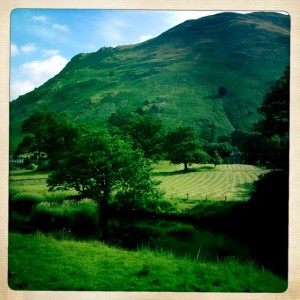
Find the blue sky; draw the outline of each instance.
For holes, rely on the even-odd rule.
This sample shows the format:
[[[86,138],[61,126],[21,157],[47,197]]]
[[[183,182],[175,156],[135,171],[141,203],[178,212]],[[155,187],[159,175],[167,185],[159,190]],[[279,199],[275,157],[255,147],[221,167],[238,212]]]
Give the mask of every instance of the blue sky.
[[[75,54],[94,52],[105,46],[114,46],[138,43],[157,36],[168,29],[188,19],[193,19],[217,13],[216,11],[153,11],[131,10],[86,10],[28,9],[15,9],[11,15],[11,62],[10,85],[10,100],[14,100],[20,95],[27,93],[45,82],[59,72]]]

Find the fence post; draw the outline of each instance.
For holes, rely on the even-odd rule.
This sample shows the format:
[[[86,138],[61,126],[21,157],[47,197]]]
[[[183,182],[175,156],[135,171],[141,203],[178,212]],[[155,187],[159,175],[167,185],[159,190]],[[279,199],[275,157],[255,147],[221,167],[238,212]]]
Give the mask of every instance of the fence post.
[[[227,196],[225,194],[225,203],[227,200]]]

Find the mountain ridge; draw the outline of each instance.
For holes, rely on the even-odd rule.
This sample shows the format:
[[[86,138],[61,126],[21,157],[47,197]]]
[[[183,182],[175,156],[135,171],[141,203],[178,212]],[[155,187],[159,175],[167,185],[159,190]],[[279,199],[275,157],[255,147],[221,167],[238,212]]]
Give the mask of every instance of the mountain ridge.
[[[82,53],[74,56],[61,72],[33,91],[21,96],[10,103],[11,148],[14,148],[20,139],[21,122],[36,110],[51,110],[64,112],[69,119],[75,122],[89,122],[97,126],[106,126],[109,116],[116,111],[157,115],[170,127],[183,123],[194,125],[203,138],[214,140],[219,136],[229,134],[237,128],[250,129],[252,125],[259,117],[256,111],[261,104],[265,94],[271,86],[281,75],[285,67],[289,62],[289,16],[276,13],[253,12],[248,14],[230,13],[222,13],[184,22],[164,32],[157,37],[139,44],[100,48],[96,53]],[[226,95],[219,95],[217,90],[221,87],[226,88]]]

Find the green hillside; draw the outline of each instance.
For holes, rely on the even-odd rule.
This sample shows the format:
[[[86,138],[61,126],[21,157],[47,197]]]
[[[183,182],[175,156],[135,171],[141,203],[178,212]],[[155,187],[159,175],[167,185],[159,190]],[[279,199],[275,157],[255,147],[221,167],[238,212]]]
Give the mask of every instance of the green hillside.
[[[35,90],[10,103],[10,121],[11,147],[12,151],[20,140],[20,129],[23,120],[37,110],[52,110],[66,113],[69,119],[78,122],[89,122],[95,125],[105,126],[111,114],[117,111],[153,114],[163,119],[166,126],[187,123],[195,125],[200,135],[208,140],[215,140],[217,136],[231,133],[236,128],[250,129],[258,117],[256,110],[261,105],[264,95],[281,75],[285,67],[289,62],[289,16],[273,13],[253,13],[244,15],[233,13],[222,13],[213,16],[187,21],[163,33],[158,37],[140,44],[121,46],[114,48],[102,48],[94,53],[75,55],[60,73]],[[219,95],[218,91],[221,86],[226,89],[225,95]]]

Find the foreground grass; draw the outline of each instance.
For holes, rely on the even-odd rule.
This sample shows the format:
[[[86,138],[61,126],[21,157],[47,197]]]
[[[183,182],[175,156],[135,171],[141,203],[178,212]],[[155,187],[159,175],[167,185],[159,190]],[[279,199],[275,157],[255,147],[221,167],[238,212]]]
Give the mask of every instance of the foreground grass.
[[[157,251],[153,252],[145,249],[138,251],[129,251],[113,248],[96,241],[88,242],[78,242],[67,240],[59,241],[41,234],[29,235],[14,234],[9,235],[9,271],[8,278],[10,288],[18,290],[67,290],[114,291],[158,291],[239,292],[283,292],[287,287],[287,282],[267,271],[260,269],[251,262],[240,262],[232,258],[221,262],[197,261],[185,258],[176,258],[170,254]]]

